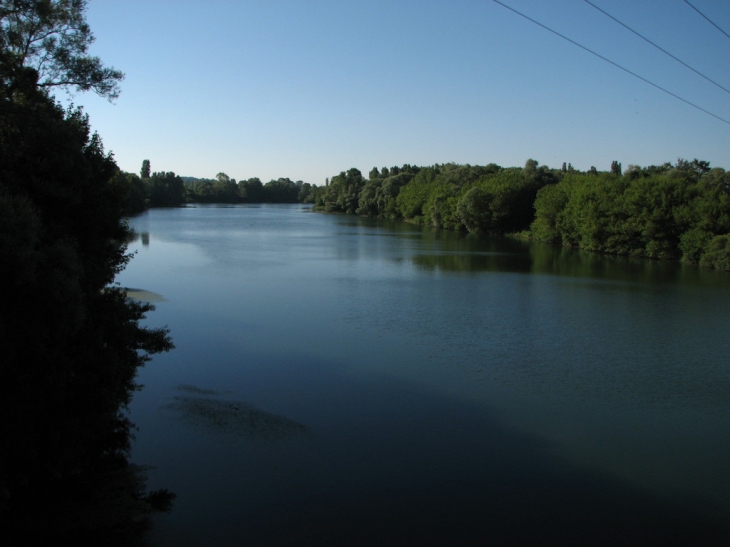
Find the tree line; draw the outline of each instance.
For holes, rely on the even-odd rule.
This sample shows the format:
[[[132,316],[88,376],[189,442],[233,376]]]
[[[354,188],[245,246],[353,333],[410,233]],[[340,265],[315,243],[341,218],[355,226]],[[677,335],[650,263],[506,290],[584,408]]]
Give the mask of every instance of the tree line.
[[[314,190],[314,202],[319,210],[409,221],[441,228],[479,233],[510,233],[545,242],[612,254],[682,261],[730,271],[730,172],[696,159],[645,167],[629,166],[624,172],[620,163],[614,160],[608,171],[580,171],[564,163],[560,169],[552,169],[530,158],[523,167],[502,167],[494,163],[483,166],[448,163],[422,167],[409,165],[371,170],[366,179],[358,169],[345,170]]]
[[[542,165],[530,158],[523,167],[503,167],[496,164],[478,165],[447,163],[421,167],[408,164],[372,169],[366,178],[358,169],[352,168],[330,178],[323,187],[282,178],[264,184],[257,178],[238,181],[221,172],[213,179],[180,177],[171,172],[150,173],[149,159],[144,161],[140,175],[121,173],[127,193],[127,211],[133,213],[152,207],[177,206],[186,203],[313,203],[318,210],[413,222],[446,229],[483,233],[514,234],[539,241],[618,255],[677,260],[723,270],[730,270],[730,172],[698,159],[645,167],[631,165],[624,171],[620,162],[613,161],[608,171],[599,171],[594,167],[582,172],[566,162],[558,169]]]
[[[131,214],[138,213],[152,207],[169,207],[180,206],[186,203],[314,203],[316,186],[299,180],[295,182],[287,178],[281,178],[264,183],[257,177],[238,181],[221,172],[212,179],[179,176],[172,172],[151,172],[150,160],[144,160],[139,175],[132,173],[119,173],[126,190],[126,213]]]

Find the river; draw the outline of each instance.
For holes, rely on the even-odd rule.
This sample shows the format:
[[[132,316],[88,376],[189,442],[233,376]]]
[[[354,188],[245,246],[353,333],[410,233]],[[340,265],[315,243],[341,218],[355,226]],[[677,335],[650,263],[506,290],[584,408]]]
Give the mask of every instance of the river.
[[[153,545],[469,545],[722,544],[727,541],[730,510],[730,275],[677,264],[603,256],[507,238],[473,236],[402,223],[317,213],[303,204],[153,209],[129,221],[139,236],[128,249],[136,255],[116,281],[157,305],[147,323],[169,326],[177,349],[156,357],[140,373],[141,390],[130,405],[130,418],[139,426],[132,452],[134,462],[150,466],[148,487],[169,489],[178,495],[172,512],[154,519]]]

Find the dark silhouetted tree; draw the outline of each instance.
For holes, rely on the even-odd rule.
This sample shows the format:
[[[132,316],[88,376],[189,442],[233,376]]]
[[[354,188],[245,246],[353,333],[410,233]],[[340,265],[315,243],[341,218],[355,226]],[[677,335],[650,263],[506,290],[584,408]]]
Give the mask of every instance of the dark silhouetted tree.
[[[4,60],[16,74],[24,67],[33,69],[37,74],[37,86],[42,89],[57,87],[70,88],[80,91],[92,90],[99,95],[111,100],[119,96],[119,83],[124,77],[122,72],[103,65],[99,58],[88,55],[88,48],[94,42],[94,37],[85,19],[86,0],[3,0],[0,4],[0,44],[4,51]]]
[[[19,511],[25,500],[45,499],[52,485],[103,470],[126,469],[131,425],[123,412],[137,386],[135,379],[139,367],[149,360],[149,355],[173,348],[166,329],[143,328],[140,323],[152,307],[128,299],[124,289],[111,285],[128,260],[125,243],[132,235],[122,216],[128,203],[131,180],[121,174],[110,153],[105,153],[100,137],[91,133],[88,117],[78,108],[63,109],[47,93],[50,85],[72,85],[108,96],[115,96],[118,77],[103,71],[99,62],[82,57],[91,36],[82,18],[83,1],[1,1],[0,6],[0,251],[0,285],[11,288],[0,306],[0,338],[3,343],[0,379],[0,491],[9,498],[4,511],[0,509],[0,528],[11,538],[10,526],[21,529],[26,538],[41,535],[42,521],[35,506],[30,514]],[[24,65],[46,59],[40,71]],[[63,544],[58,542],[28,540],[28,544]],[[61,503],[50,504],[53,511],[61,510]]]

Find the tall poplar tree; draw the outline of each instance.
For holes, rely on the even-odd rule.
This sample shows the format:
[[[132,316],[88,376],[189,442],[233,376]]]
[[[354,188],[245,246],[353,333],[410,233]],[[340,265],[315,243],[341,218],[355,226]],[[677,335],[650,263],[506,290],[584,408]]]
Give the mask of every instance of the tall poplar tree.
[[[143,161],[140,173],[140,178],[145,179],[150,178],[151,174],[151,168],[150,161],[147,159],[143,160]]]

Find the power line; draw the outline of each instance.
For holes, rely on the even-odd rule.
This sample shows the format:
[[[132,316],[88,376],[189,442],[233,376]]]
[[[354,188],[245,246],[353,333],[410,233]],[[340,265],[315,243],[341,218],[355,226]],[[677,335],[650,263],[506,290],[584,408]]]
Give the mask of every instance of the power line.
[[[730,121],[723,118],[695,104],[656,84],[590,49],[537,21],[498,0],[492,0],[496,3],[502,6],[558,36],[605,61],[639,79],[689,105],[729,125]]]
[[[714,26],[727,37],[730,38],[730,35],[721,28],[711,20],[705,15],[697,8],[688,1],[684,0],[684,1],[711,24]]]
[[[583,0],[587,3],[628,30],[635,34],[676,61],[726,92],[730,94],[730,90],[729,90],[710,78],[701,73],[686,63],[676,57],[664,49],[614,17],[593,3],[589,0]]]

